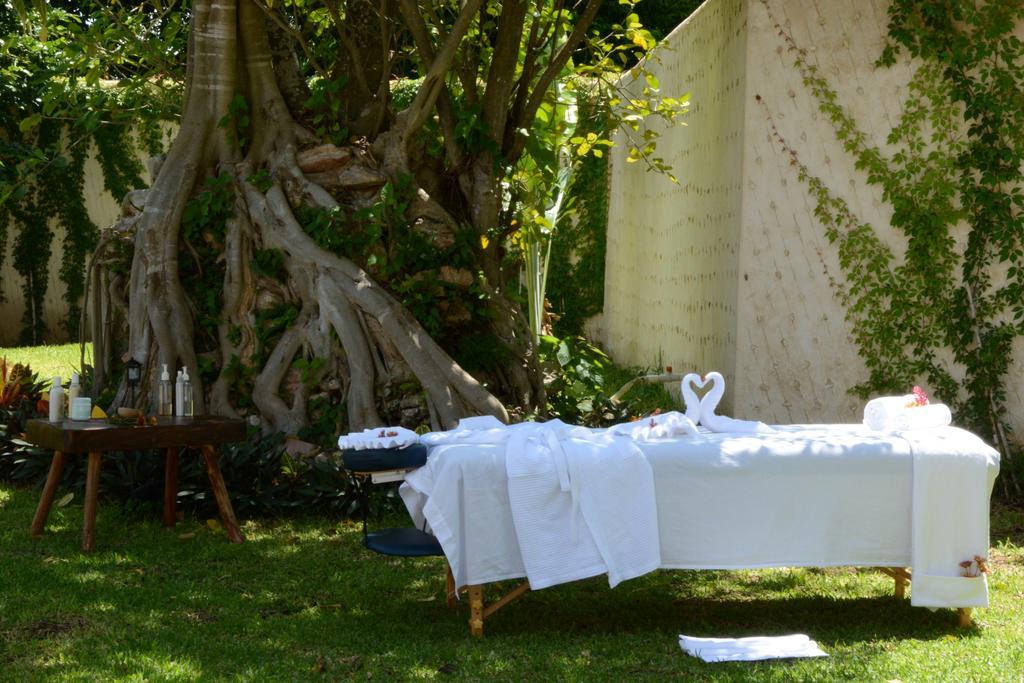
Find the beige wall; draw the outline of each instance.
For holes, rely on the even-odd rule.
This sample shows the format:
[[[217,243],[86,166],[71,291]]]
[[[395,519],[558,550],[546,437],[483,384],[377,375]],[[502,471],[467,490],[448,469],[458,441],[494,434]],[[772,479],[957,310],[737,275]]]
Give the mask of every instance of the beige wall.
[[[688,126],[672,129],[662,149],[684,186],[668,190],[663,181],[623,161],[624,149],[613,157],[606,297],[601,339],[620,363],[654,364],[660,351],[677,370],[727,368],[734,415],[780,423],[859,421],[863,402],[846,394],[848,388],[867,377],[841,306],[829,284],[829,277],[841,278],[836,253],[813,214],[814,204],[769,131],[767,108],[781,134],[799,151],[802,161],[889,243],[899,248],[903,237],[889,227],[891,210],[841,147],[794,67],[769,13],[802,45],[866,133],[880,145],[899,117],[911,71],[909,64],[876,70],[873,65],[884,43],[887,0],[710,0],[669,38],[663,69],[676,77],[661,77],[664,93],[692,91],[695,109]],[[1018,435],[1024,432],[1024,342],[1018,340],[1008,389],[1010,420]],[[660,244],[670,263],[636,251],[636,244]]]
[[[672,365],[674,369],[695,368],[718,369],[731,380],[735,362],[738,241],[742,195],[740,185],[743,158],[744,70],[747,13],[743,0],[725,0],[707,3],[666,39],[669,50],[661,50],[661,64],[650,64],[665,94],[674,96],[691,92],[691,109],[684,128],[672,130],[657,122],[650,126],[665,134],[659,143],[658,154],[670,162],[680,183],[677,187],[663,176],[647,171],[643,163],[626,164],[627,145],[621,134],[612,152],[604,314],[601,325],[603,341],[617,361],[642,365]]]
[[[813,217],[814,203],[770,134],[767,109],[783,137],[798,150],[804,163],[850,205],[853,212],[893,241],[898,238],[887,228],[892,214],[876,186],[870,186],[836,139],[832,125],[817,110],[817,102],[803,84],[768,12],[803,46],[854,117],[870,135],[882,141],[898,119],[911,71],[907,65],[875,70],[873,63],[883,48],[888,0],[750,0],[747,61],[746,157],[743,169],[743,238],[741,244],[737,342],[740,360],[735,386],[737,412],[784,422],[859,421],[862,402],[845,391],[866,376],[841,305],[834,295],[827,278],[841,276],[836,249],[827,242],[822,225]],[[764,107],[755,101],[760,94]]]
[[[0,275],[6,300],[0,304],[0,346],[11,346],[16,344],[21,330],[25,304],[21,289],[22,279],[14,269],[13,257],[14,227],[8,225],[8,241]],[[43,314],[48,333],[47,343],[67,342],[63,324],[69,308],[64,286],[59,277],[63,252],[64,231],[55,225],[50,258],[50,276],[44,300]],[[92,148],[85,164],[84,175],[84,194],[86,208],[92,221],[101,229],[112,224],[118,216],[121,198],[115,198],[104,188],[102,171]],[[147,181],[148,176],[144,172],[143,180]]]

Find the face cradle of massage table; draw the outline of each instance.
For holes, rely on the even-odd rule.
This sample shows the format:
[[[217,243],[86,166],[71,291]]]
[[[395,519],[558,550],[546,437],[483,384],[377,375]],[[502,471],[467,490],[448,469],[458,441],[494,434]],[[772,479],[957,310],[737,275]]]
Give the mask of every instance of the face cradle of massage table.
[[[744,569],[766,567],[874,566],[894,577],[898,596],[902,598],[911,558],[911,501],[913,461],[910,449],[881,438],[868,449],[862,429],[848,434],[838,433],[811,448],[786,445],[787,434],[775,440],[759,435],[746,444],[733,435],[734,452],[720,451],[713,434],[698,448],[693,441],[676,440],[638,444],[653,468],[663,569]],[[426,466],[406,479],[415,489],[402,494],[418,526],[422,521],[425,502],[432,499],[428,521],[444,548],[457,578],[470,589],[472,632],[482,633],[483,618],[525,590],[525,584],[495,604],[484,609],[481,586],[488,583],[525,577],[508,498],[504,446],[484,444],[435,446]],[[961,610],[961,624],[969,623],[970,610]],[[458,538],[449,531],[458,527]]]

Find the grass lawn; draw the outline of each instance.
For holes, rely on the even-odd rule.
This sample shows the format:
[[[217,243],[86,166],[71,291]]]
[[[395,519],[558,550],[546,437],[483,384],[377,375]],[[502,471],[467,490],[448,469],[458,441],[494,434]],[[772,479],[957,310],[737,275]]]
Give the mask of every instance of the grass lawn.
[[[72,344],[23,347],[0,347],[0,358],[5,357],[11,362],[28,364],[33,372],[37,373],[40,378],[48,387],[53,376],[60,376],[65,387],[69,385],[72,372],[80,372],[80,349],[77,343]],[[92,343],[87,343],[85,351],[85,358],[87,363],[92,363]]]
[[[81,502],[54,509],[46,537],[34,541],[26,535],[38,493],[0,483],[0,680],[345,680],[349,679],[588,680],[695,680],[1020,681],[1024,661],[1024,512],[1000,509],[993,517],[992,608],[977,612],[978,629],[958,630],[955,610],[928,611],[893,601],[891,580],[874,571],[847,569],[734,572],[660,571],[609,590],[603,577],[528,594],[490,619],[484,639],[469,637],[465,601],[454,611],[445,607],[441,560],[393,560],[364,551],[356,523],[320,518],[245,521],[243,528],[249,542],[236,546],[202,520],[188,520],[172,531],[161,528],[156,509],[123,510],[117,503],[100,504],[95,554],[80,554]],[[732,636],[807,633],[832,655],[828,659],[751,663],[706,664],[683,655],[675,641],[680,631],[691,635]]]

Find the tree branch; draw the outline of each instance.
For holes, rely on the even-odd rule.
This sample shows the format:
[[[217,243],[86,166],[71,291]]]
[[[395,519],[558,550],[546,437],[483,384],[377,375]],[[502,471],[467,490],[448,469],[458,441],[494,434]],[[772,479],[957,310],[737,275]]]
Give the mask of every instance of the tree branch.
[[[525,138],[514,131],[532,122],[547,90],[563,69],[572,53],[584,38],[600,7],[602,0],[588,0],[587,5],[575,24],[573,29],[566,42],[541,74],[532,92],[525,108],[518,119],[511,120],[506,126],[513,128],[512,144],[504,152],[507,159],[514,160],[521,154],[525,143]]]
[[[407,144],[426,121],[443,88],[445,76],[451,67],[456,55],[459,43],[468,30],[475,14],[481,5],[482,0],[467,0],[441,49],[435,56],[425,76],[424,81],[408,111],[404,136]],[[411,25],[418,20],[423,22],[415,0],[400,0],[400,8],[407,24]]]
[[[456,142],[455,123],[455,117],[447,84],[443,86],[437,104],[446,152],[452,165],[459,166],[462,160],[462,154]],[[421,15],[417,12],[406,18],[406,22],[412,35],[419,55],[424,64],[431,64],[435,59],[434,50],[427,26]],[[442,29],[441,31],[442,41],[447,39]]]
[[[500,145],[504,128],[509,116],[509,100],[514,82],[514,74],[519,62],[519,49],[521,44],[527,4],[524,0],[507,0],[503,3],[498,25],[498,30],[488,72],[488,78],[483,98],[481,115],[487,129],[490,138]]]
[[[264,0],[251,0],[266,14],[270,17],[275,24],[292,37],[301,48],[306,57],[318,75],[327,80],[331,79],[328,73],[319,63],[312,52],[308,44],[303,38],[300,31],[293,27],[286,21],[274,10],[266,5]]]

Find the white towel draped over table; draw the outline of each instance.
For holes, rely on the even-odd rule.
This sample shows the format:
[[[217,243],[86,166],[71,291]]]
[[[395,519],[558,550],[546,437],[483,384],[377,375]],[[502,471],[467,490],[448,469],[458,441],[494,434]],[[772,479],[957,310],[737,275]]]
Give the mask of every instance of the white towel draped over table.
[[[913,454],[912,529],[912,560],[913,572],[911,605],[927,607],[988,607],[987,579],[984,573],[976,577],[962,577],[960,565],[951,566],[949,559],[954,557],[959,562],[988,556],[989,524],[989,508],[986,497],[984,506],[969,492],[992,489],[991,455],[978,450],[975,437],[957,429],[907,431],[902,435],[909,443]]]
[[[913,605],[973,608],[987,593],[984,578],[959,578],[959,562],[987,555],[989,496],[998,468],[998,453],[969,432],[951,427],[900,434],[877,433],[862,425],[792,425],[764,434],[704,434],[652,441],[611,438],[600,457],[613,457],[608,449],[623,448],[623,462],[631,462],[630,449],[637,447],[651,467],[657,522],[655,526],[662,568],[731,569],[784,566],[914,566]],[[436,441],[425,466],[408,475],[401,495],[418,526],[426,521],[441,542],[459,585],[478,584],[527,576],[526,558],[530,523],[521,528],[512,511],[509,458],[527,452],[493,440],[508,428],[495,427],[477,432],[455,430]],[[597,507],[649,495],[625,481],[602,493],[615,500],[601,502],[596,494],[587,504]],[[551,518],[576,545],[567,545],[563,553],[584,552],[576,548],[595,541],[580,524],[576,528]],[[578,476],[580,513],[585,518],[588,478]],[[598,449],[575,428],[565,427],[571,444],[580,441]],[[562,491],[557,469],[552,469],[548,486]],[[544,448],[538,440],[536,458]]]
[[[481,479],[502,479],[506,492],[495,500],[465,505],[464,513],[472,515],[477,511],[490,518],[479,506],[499,505],[509,513],[511,524],[504,520],[494,529],[508,539],[508,532],[513,530],[519,562],[513,564],[519,576],[526,575],[535,589],[607,573],[611,586],[657,569],[660,564],[653,472],[645,456],[631,441],[598,431],[567,425],[557,420],[544,423],[523,423],[504,428],[495,420],[462,420],[454,431],[424,435],[423,441],[436,447],[430,457],[438,464],[445,449],[488,446],[501,453],[479,463]],[[423,514],[444,548],[453,547],[451,569],[458,585],[465,585],[476,557],[466,557],[449,521],[462,513],[452,509],[450,517],[431,505],[438,494],[426,501],[410,494],[410,489],[424,490],[438,486],[438,474],[417,477],[426,467],[408,477],[402,495],[415,518]],[[440,484],[444,487],[460,481],[465,490],[448,489],[458,501],[474,486],[465,478],[462,464]],[[492,575],[494,567],[491,559],[484,559],[484,575]],[[498,470],[497,456],[504,460],[504,478]],[[493,494],[501,484],[483,489]],[[457,525],[464,529],[468,520],[462,519]],[[505,569],[498,578],[509,578]]]

